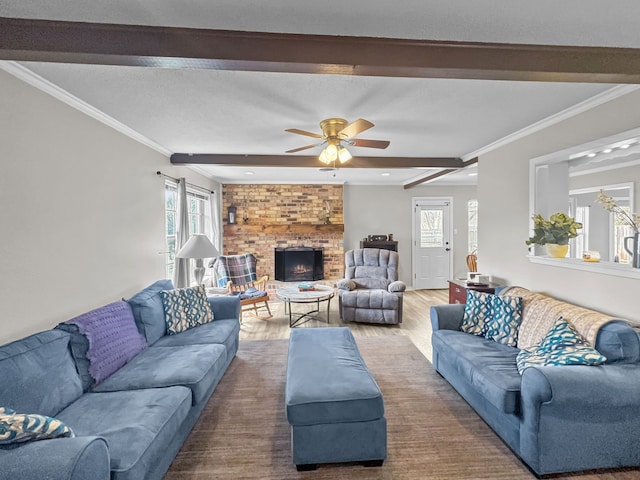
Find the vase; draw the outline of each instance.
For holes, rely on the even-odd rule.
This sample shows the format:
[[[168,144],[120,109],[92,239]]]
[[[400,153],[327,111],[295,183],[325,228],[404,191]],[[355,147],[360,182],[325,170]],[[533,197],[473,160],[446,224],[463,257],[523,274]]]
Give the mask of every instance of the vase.
[[[546,244],[546,249],[549,256],[556,258],[562,258],[566,257],[568,251],[569,245],[567,244],[559,245],[561,244]]]
[[[636,268],[640,268],[640,243],[639,238],[640,234],[636,232],[633,236],[625,237],[624,240],[624,248],[631,256],[631,263],[632,267]],[[631,240],[631,248],[628,247]]]

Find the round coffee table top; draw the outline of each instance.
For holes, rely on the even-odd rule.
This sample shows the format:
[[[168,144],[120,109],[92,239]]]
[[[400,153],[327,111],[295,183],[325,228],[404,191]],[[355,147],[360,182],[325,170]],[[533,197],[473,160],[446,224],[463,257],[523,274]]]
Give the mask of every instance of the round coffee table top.
[[[276,296],[281,299],[290,302],[299,303],[312,302],[329,299],[334,296],[334,288],[326,285],[317,284],[313,285],[314,290],[308,290],[300,291],[298,286],[286,286],[276,290]]]

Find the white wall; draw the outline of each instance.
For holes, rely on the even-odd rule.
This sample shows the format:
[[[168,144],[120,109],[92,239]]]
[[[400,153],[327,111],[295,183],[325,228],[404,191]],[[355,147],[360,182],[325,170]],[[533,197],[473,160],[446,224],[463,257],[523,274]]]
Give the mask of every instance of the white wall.
[[[155,174],[157,170],[175,177],[184,176],[193,183],[212,189],[219,187],[187,169],[171,167],[169,159],[0,70],[0,305],[0,344],[53,326],[83,312],[131,295],[164,275],[164,219],[164,180]]]
[[[480,157],[478,194],[479,206],[479,251],[483,253],[479,258],[479,270],[501,278],[508,284],[516,284],[585,306],[640,322],[640,311],[637,307],[638,280],[531,263],[527,258],[527,247],[524,242],[529,236],[529,159],[635,128],[640,127],[640,90],[631,93],[519,140]]]
[[[453,240],[454,277],[466,277],[467,233],[467,201],[477,198],[475,186],[436,187],[428,185],[405,189],[401,186],[360,186],[346,185],[344,192],[344,216],[345,220],[344,247],[345,251],[354,248],[358,248],[361,240],[371,234],[393,234],[398,243],[398,251],[400,256],[399,277],[410,287],[412,283],[412,261],[411,257],[412,225],[412,197],[439,197],[448,196],[453,197],[453,228],[458,231]]]

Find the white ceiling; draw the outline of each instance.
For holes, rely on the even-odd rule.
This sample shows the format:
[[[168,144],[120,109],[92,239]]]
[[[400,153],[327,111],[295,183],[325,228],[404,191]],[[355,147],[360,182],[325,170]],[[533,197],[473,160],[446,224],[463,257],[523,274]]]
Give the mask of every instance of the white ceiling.
[[[400,78],[182,69],[178,70],[136,67],[66,64],[22,63],[24,67],[123,124],[170,152],[279,155],[290,149],[314,142],[310,138],[283,132],[287,127],[320,132],[319,123],[324,118],[337,116],[352,121],[362,116],[377,125],[358,137],[391,140],[388,150],[352,148],[353,156],[461,157],[466,159],[484,147],[613,87],[613,85],[591,84]],[[215,29],[517,43],[640,47],[637,20],[640,16],[640,2],[627,0],[612,2],[585,0],[521,2],[510,0],[471,0],[383,2],[367,0],[310,2],[274,0],[227,1],[115,0],[89,3],[84,0],[46,0],[14,1],[0,0],[0,16],[9,17],[193,27]],[[424,170],[341,169],[332,173],[309,168],[201,167],[197,170],[223,183],[276,182],[345,182],[355,184],[401,184],[428,173]],[[434,183],[474,183],[476,178],[467,170],[441,178]],[[303,151],[300,155],[319,153],[319,149]]]

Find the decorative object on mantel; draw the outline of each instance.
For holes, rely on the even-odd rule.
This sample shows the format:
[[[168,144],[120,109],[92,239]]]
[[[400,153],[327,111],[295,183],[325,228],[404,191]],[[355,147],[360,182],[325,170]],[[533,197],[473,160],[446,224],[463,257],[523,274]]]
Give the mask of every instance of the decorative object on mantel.
[[[582,224],[575,221],[575,219],[561,212],[558,212],[551,215],[547,221],[541,214],[536,214],[532,217],[534,222],[534,235],[526,241],[526,245],[534,245],[546,246],[548,255],[557,258],[564,258],[569,250],[568,242],[570,238],[574,238],[578,235],[577,230],[582,228]]]
[[[616,220],[630,227],[635,233],[631,236],[624,237],[623,247],[632,257],[631,265],[635,268],[640,268],[640,243],[639,239],[640,223],[640,215],[626,211],[625,209],[619,206],[611,196],[605,194],[602,188],[598,194],[596,200],[605,209],[615,214]],[[632,241],[632,245],[629,249],[629,241]]]
[[[236,224],[237,222],[237,207],[233,204],[228,207],[228,223],[231,224]]]
[[[325,207],[324,220],[324,224],[329,224],[331,223],[330,219],[331,211],[331,206],[329,201],[325,201]]]

